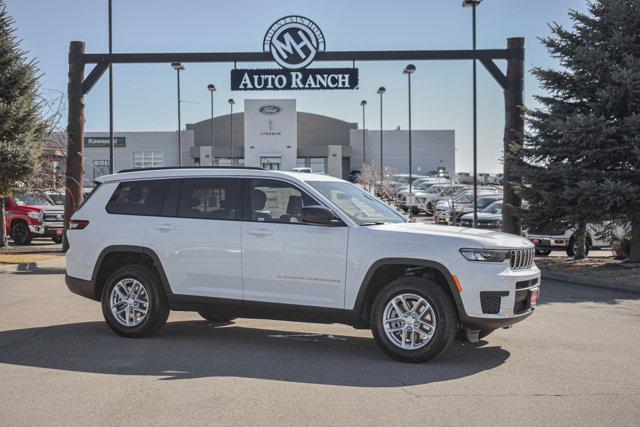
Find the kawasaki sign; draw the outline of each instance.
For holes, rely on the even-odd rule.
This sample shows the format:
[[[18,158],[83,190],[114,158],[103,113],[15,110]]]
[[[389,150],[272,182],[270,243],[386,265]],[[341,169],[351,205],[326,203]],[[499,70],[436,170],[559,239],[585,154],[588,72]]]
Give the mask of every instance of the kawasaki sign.
[[[281,69],[232,69],[231,74],[231,90],[239,91],[266,90],[315,90],[358,89],[358,68],[306,68],[313,62],[318,52],[325,51],[325,41],[323,33],[315,23],[307,18],[299,16],[287,16],[276,21],[268,30],[263,41],[263,51],[271,53],[276,63],[282,67]]]

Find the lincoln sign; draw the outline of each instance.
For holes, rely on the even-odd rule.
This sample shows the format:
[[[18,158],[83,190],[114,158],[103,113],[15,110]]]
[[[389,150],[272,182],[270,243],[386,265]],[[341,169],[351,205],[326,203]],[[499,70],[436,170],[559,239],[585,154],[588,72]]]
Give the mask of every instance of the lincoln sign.
[[[312,21],[307,18],[299,16],[287,16],[276,21],[268,30],[263,41],[263,51],[271,53],[275,62],[280,65],[282,69],[232,69],[231,74],[231,91],[279,90],[319,90],[358,89],[358,68],[305,68],[313,62],[317,53],[325,50],[325,41],[324,36],[319,27]]]

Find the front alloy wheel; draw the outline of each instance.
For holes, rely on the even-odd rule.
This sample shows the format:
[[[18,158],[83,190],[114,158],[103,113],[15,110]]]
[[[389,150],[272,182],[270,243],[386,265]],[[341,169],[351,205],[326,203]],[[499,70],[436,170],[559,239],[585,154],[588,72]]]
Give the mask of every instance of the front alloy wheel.
[[[419,295],[411,293],[407,293],[398,295],[390,300],[384,310],[384,327],[386,335],[390,341],[400,348],[412,350],[420,348],[427,344],[433,336],[436,329],[436,321],[434,312],[432,307],[427,300]]]
[[[441,284],[428,278],[412,277],[402,277],[389,283],[378,293],[371,307],[370,324],[375,341],[387,355],[399,361],[416,363],[429,360],[443,353],[452,343],[458,328],[457,313],[451,295]]]

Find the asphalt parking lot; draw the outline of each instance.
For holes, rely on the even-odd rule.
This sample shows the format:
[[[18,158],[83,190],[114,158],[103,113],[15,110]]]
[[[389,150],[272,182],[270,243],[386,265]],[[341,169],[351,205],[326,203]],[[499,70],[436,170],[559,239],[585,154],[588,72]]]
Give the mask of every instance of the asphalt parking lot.
[[[499,330],[476,345],[458,341],[445,357],[426,364],[412,365],[391,361],[378,350],[369,332],[338,325],[320,325],[243,319],[227,326],[213,327],[192,313],[172,313],[168,324],[153,338],[134,340],[117,337],[103,324],[99,304],[68,293],[63,282],[63,268],[0,275],[0,425],[46,424],[248,424],[388,424],[419,425],[511,423],[528,424],[610,424],[637,425],[640,421],[640,295],[549,281],[544,283],[541,304],[533,317],[509,330]]]

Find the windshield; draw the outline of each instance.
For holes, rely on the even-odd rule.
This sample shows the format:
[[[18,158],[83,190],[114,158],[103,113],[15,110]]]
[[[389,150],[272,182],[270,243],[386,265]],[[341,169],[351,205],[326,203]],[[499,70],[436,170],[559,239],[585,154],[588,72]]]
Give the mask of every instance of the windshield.
[[[483,209],[487,207],[499,199],[497,198],[479,198],[477,204],[478,202],[478,207],[479,209]]]
[[[319,192],[336,206],[351,219],[359,225],[370,225],[386,223],[397,223],[406,222],[406,219],[398,212],[394,210],[378,199],[354,185],[346,182],[326,181],[307,181],[307,183]]]
[[[55,205],[64,205],[64,195],[57,193],[49,193],[48,196]]]
[[[485,213],[496,214],[501,214],[502,210],[502,201],[497,201],[492,203],[484,209],[481,211]]]
[[[50,201],[44,198],[39,197],[32,194],[15,194],[13,197],[15,204],[19,206],[32,205],[51,205]]]

